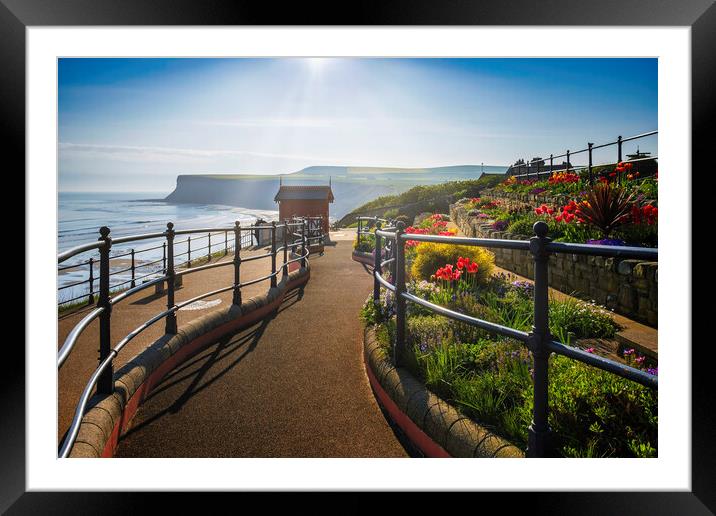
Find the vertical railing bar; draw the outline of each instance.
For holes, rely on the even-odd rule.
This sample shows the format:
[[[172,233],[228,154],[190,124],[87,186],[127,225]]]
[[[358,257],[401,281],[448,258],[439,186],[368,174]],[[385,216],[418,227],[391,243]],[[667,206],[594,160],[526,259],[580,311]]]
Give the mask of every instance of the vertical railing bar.
[[[588,143],[588,176],[589,184],[592,185],[593,183],[593,175],[592,171],[593,167],[592,165],[593,163],[592,154],[593,156],[593,151],[592,149],[594,144],[592,143]]]
[[[211,260],[211,232],[209,232],[208,234],[208,238],[207,257],[207,261],[210,262]]]
[[[396,226],[396,275],[395,280],[396,332],[394,354],[394,362],[397,368],[404,365],[405,349],[406,344],[405,340],[406,318],[406,301],[402,295],[406,291],[405,278],[405,258],[404,247],[405,243],[401,238],[405,231],[405,224],[400,220]]]
[[[91,256],[89,259],[89,288],[88,305],[92,305],[94,302],[94,260]]]
[[[362,222],[361,218],[359,216],[358,218],[357,238],[357,248],[360,248],[361,242]]]
[[[135,281],[135,250],[133,247],[130,254],[131,256],[131,287],[133,288],[136,286]]]
[[[162,245],[163,251],[163,259],[162,257],[163,265],[163,275],[166,275],[167,267],[167,260],[166,247],[166,243],[165,241]]]
[[[100,255],[100,278],[98,302],[98,307],[105,308],[100,315],[99,326],[99,364],[102,364],[109,356],[111,352],[111,316],[112,306],[110,298],[110,253],[112,242],[110,235],[110,228],[104,226],[100,228],[100,240],[104,241],[104,245],[99,249]],[[113,370],[113,364],[110,364],[103,372],[99,378],[97,384],[97,392],[101,394],[112,394],[114,389]]]
[[[550,430],[548,420],[548,363],[550,352],[546,344],[551,340],[549,325],[548,260],[549,254],[546,250],[546,245],[552,240],[547,237],[548,227],[544,221],[537,221],[533,228],[535,236],[530,239],[530,251],[533,255],[534,267],[534,323],[530,338],[529,345],[533,358],[534,405],[532,422],[528,430],[528,438],[527,457],[545,457],[551,455],[550,442]]]
[[[235,242],[234,253],[234,281],[233,300],[233,304],[239,306],[242,304],[242,299],[240,285],[240,273],[241,259],[240,255],[241,247],[241,232],[240,221],[236,221],[234,230],[235,234],[234,238]]]
[[[271,277],[270,284],[271,288],[275,288],[277,283],[276,282],[276,222],[272,220],[271,227],[271,273]]]
[[[187,243],[188,247],[187,252],[187,268],[191,268],[191,236],[190,234],[187,238]]]
[[[306,267],[306,260],[305,255],[306,257],[307,231],[307,223],[306,219],[302,219],[301,231],[302,235],[301,244],[301,253],[302,257],[301,262],[301,267],[304,268]]]
[[[288,232],[289,230],[288,221],[284,220],[283,233],[283,258],[282,277],[285,278],[288,276]]]
[[[376,220],[375,231],[374,236],[375,240],[375,244],[374,271],[373,269],[374,277],[373,297],[374,303],[377,307],[380,302],[380,288],[381,286],[377,276],[381,274],[382,245],[382,237],[377,233],[381,228],[381,223]]]
[[[170,310],[175,306],[175,279],[174,256],[174,224],[168,221],[166,230],[167,248],[167,270],[166,274],[167,278],[167,309]],[[165,334],[177,334],[177,329],[176,312],[172,310],[166,317]]]

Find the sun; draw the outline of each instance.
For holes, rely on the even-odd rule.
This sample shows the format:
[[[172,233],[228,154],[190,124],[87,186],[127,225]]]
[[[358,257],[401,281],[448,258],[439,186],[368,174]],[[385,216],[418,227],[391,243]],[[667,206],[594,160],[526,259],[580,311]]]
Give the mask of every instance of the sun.
[[[306,58],[306,64],[309,70],[313,74],[319,74],[325,67],[328,63],[329,59],[328,58],[314,57]]]

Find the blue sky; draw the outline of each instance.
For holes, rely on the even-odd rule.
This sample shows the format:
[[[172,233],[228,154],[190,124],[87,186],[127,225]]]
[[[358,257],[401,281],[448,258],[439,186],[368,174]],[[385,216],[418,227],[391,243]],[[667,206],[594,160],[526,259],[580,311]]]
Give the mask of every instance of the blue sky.
[[[471,164],[507,165],[519,158],[543,157],[585,147],[588,141],[599,143],[657,129],[657,59],[386,59],[314,58],[216,59],[66,59],[58,60],[59,184],[61,191],[171,191],[178,173],[232,173],[275,174],[292,172],[311,165],[422,167]],[[641,143],[642,150],[656,151],[656,137]],[[612,156],[595,156],[595,162],[608,161]]]

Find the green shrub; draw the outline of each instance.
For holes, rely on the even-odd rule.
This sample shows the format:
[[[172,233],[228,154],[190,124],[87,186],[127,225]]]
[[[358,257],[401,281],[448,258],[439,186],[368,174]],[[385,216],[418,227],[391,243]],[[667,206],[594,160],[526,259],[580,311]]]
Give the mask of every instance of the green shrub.
[[[486,283],[494,267],[494,254],[486,249],[480,247],[424,242],[415,247],[415,256],[412,263],[411,272],[412,278],[418,280],[422,279],[427,280],[435,273],[437,269],[443,267],[447,264],[455,264],[459,257],[469,258],[473,262],[478,263],[477,281],[479,285]]]
[[[360,239],[360,243],[359,245],[358,240],[357,235],[353,242],[353,246],[354,250],[368,253],[372,252],[375,248],[375,236],[372,234],[362,234]]]
[[[381,218],[389,219],[393,219],[399,215],[399,211],[398,208],[393,208],[384,212]]]
[[[617,229],[614,235],[615,237],[624,241],[628,244],[632,245],[648,247],[658,247],[658,224],[626,224]]]
[[[531,237],[534,236],[533,226],[535,222],[540,221],[546,222],[548,226],[548,236],[553,239],[557,239],[563,236],[566,224],[557,222],[553,219],[531,213],[525,213],[523,214],[513,219],[513,220],[507,228],[507,232]]]
[[[550,407],[550,424],[554,434],[556,447],[565,457],[656,457],[658,419],[657,421],[658,397],[657,392],[614,375],[561,356],[551,358],[549,391]]]
[[[549,421],[557,454],[568,457],[656,457],[658,393],[654,391],[611,374],[561,356],[553,356],[550,360],[550,377],[549,390],[550,410]],[[454,402],[462,412],[523,448],[527,445],[527,429],[531,422],[533,405],[532,362],[529,352],[518,344],[483,340],[469,345],[444,345],[434,350],[430,355],[418,353],[417,366],[421,368],[428,386]]]
[[[571,298],[556,300],[551,300],[549,306],[549,312],[550,330],[553,335],[563,338],[570,333],[576,338],[613,338],[620,327],[613,319],[612,314],[602,307]]]

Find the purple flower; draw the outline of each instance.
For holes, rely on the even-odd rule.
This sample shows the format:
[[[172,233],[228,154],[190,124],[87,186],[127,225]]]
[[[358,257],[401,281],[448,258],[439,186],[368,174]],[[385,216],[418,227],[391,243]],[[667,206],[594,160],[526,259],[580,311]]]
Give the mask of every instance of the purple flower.
[[[594,353],[595,349],[594,347],[590,347],[585,350],[588,353]]]
[[[633,348],[629,348],[631,349],[628,349],[623,352],[624,356],[628,356],[633,354],[635,353],[635,349]]]
[[[587,244],[598,245],[619,246],[623,246],[627,243],[622,240],[616,239],[591,239],[586,242]]]
[[[636,363],[641,364],[644,362],[645,358],[644,356],[639,356],[635,359]]]
[[[498,231],[503,231],[507,228],[508,224],[508,222],[504,220],[497,220],[499,221],[495,221],[492,225],[492,228]]]
[[[530,194],[538,194],[542,193],[546,191],[546,188],[538,187],[539,188],[535,188],[529,191]]]
[[[651,375],[657,376],[658,374],[658,367],[650,367],[647,369],[647,373]]]

